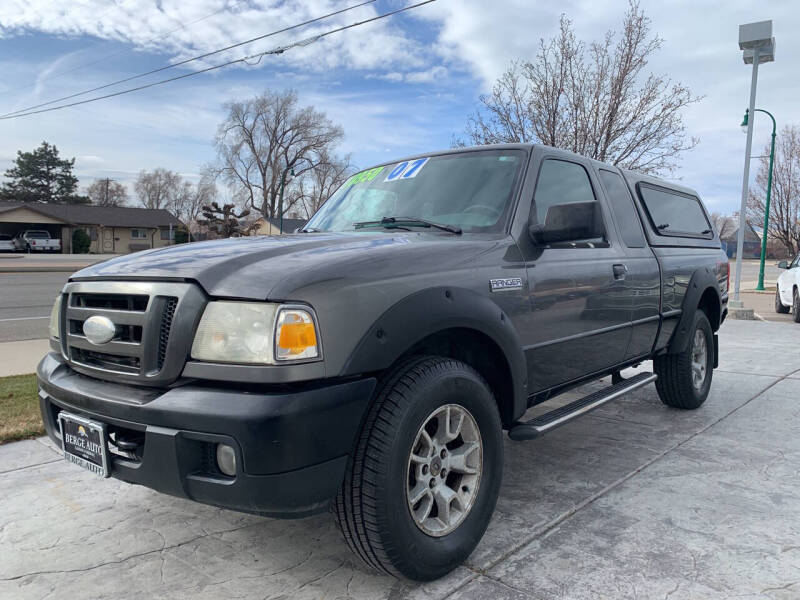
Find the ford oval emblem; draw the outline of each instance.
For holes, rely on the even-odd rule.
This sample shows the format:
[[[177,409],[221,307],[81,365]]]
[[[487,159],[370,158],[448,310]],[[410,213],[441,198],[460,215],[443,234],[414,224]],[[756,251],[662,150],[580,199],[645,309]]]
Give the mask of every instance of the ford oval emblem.
[[[104,316],[94,315],[85,320],[83,327],[83,332],[89,342],[96,345],[104,344],[112,340],[116,332],[116,326],[110,319]]]

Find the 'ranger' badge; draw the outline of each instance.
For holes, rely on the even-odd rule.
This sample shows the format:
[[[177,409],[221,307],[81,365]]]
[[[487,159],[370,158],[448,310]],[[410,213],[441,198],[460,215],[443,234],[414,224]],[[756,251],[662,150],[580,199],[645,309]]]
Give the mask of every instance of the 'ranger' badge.
[[[523,283],[521,278],[516,277],[514,278],[506,278],[490,279],[490,288],[492,292],[522,289]]]

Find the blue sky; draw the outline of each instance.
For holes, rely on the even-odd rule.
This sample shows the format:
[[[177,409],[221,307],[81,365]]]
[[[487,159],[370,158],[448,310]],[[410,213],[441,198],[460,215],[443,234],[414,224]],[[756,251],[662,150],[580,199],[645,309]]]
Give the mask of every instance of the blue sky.
[[[350,152],[361,167],[397,156],[448,147],[452,136],[462,132],[467,115],[476,107],[478,99],[514,58],[534,58],[539,38],[554,35],[562,11],[573,19],[578,36],[587,41],[620,24],[627,3],[620,0],[573,0],[556,3],[527,0],[439,0],[412,12],[331,36],[315,44],[264,58],[258,66],[222,70],[153,89],[61,111],[0,122],[0,170],[6,170],[18,149],[30,150],[44,139],[58,146],[63,156],[76,157],[76,171],[84,187],[97,178],[111,177],[129,185],[139,170],[166,167],[194,179],[204,163],[214,160],[212,140],[227,100],[245,98],[266,89],[296,88],[302,105],[313,105],[345,128],[341,152]],[[199,0],[190,3],[173,0],[76,0],[65,4],[47,0],[0,0],[0,113],[36,104],[173,62],[356,3],[337,0]],[[800,39],[793,39],[800,23],[800,11],[795,0],[751,2],[644,0],[641,5],[665,43],[648,67],[686,84],[704,99],[684,113],[689,135],[700,137],[699,147],[684,156],[676,176],[699,190],[712,210],[728,213],[738,208],[745,137],[738,128],[747,101],[750,77],[737,46],[738,23],[773,18],[777,45],[777,62],[761,66],[758,104],[775,112],[780,124],[800,122]],[[398,0],[378,0],[375,4],[340,15],[323,24],[277,36],[210,60],[206,64],[283,44],[324,30],[406,5]],[[767,144],[769,132],[765,120],[756,120],[756,148]]]

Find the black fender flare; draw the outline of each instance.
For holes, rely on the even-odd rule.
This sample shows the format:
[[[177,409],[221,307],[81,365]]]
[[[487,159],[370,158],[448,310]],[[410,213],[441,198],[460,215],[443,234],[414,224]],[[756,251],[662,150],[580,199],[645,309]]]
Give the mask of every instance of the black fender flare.
[[[489,298],[469,289],[453,287],[437,287],[416,292],[404,298],[385,311],[373,324],[357,345],[343,367],[342,376],[385,370],[417,343],[433,334],[449,329],[462,328],[478,331],[492,340],[504,354],[511,374],[513,394],[512,416],[516,420],[527,408],[527,366],[520,341],[508,315]]]
[[[682,313],[668,348],[668,353],[673,354],[680,353],[686,350],[691,340],[691,327],[695,312],[699,306],[702,296],[711,288],[718,304],[718,315],[722,315],[722,304],[718,281],[713,269],[709,267],[703,267],[695,271],[690,279],[682,305]],[[715,333],[719,329],[720,321],[714,322],[710,318],[712,329]]]

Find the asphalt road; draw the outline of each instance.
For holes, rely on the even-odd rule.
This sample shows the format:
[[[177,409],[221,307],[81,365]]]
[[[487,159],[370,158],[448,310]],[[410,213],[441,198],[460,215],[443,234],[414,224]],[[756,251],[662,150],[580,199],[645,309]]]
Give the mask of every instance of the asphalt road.
[[[49,315],[54,299],[69,277],[70,273],[46,273],[0,273],[0,342],[34,339],[48,338],[48,329]]]

